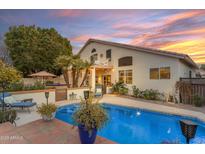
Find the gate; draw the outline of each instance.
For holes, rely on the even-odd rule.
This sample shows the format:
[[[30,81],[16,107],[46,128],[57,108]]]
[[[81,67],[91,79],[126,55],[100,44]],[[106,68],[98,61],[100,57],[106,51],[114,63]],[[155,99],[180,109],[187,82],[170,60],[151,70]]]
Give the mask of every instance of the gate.
[[[60,101],[67,100],[67,88],[64,88],[60,89],[56,89],[55,95],[56,97],[56,101]]]
[[[196,95],[200,97],[205,101],[205,79],[203,78],[181,78],[181,81],[183,81],[190,85],[191,95],[192,96],[188,96],[186,91],[187,90],[182,88],[180,91],[180,102],[186,104],[193,104],[193,96]]]

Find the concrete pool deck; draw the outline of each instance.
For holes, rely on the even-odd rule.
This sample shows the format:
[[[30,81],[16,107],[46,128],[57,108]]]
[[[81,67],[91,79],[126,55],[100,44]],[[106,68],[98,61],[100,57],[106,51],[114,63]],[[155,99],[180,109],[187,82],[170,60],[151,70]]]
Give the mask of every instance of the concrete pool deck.
[[[131,98],[127,97],[123,97],[114,95],[105,95],[100,101],[101,103],[105,102],[116,105],[120,105],[129,107],[133,107],[143,109],[149,110],[162,113],[166,113],[171,114],[185,116],[196,118],[200,120],[205,122],[205,109],[203,106],[200,111],[199,108],[190,106],[191,105],[182,105],[166,103],[161,104],[155,103],[151,102],[153,101],[148,101]]]

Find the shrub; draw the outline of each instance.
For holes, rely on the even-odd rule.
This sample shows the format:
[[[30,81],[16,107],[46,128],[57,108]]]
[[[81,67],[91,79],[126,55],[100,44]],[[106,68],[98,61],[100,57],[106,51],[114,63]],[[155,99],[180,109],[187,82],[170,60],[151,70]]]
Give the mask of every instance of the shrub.
[[[75,124],[79,125],[83,125],[87,131],[89,131],[90,134],[94,128],[99,129],[103,127],[107,121],[108,120],[108,116],[106,112],[99,103],[93,103],[93,97],[91,96],[89,96],[88,100],[81,100],[80,107],[76,112],[75,111],[73,115],[73,119],[75,123]]]
[[[160,99],[161,93],[160,94],[158,90],[149,89],[145,89],[147,90],[142,91],[138,88],[135,87],[137,86],[133,86],[133,93],[134,97],[139,98],[141,98],[149,100],[159,100]]]
[[[54,84],[54,81],[48,80],[46,81],[46,85],[50,85]]]
[[[52,117],[52,113],[54,113],[56,111],[57,107],[55,104],[51,103],[48,104],[42,103],[43,104],[39,107],[37,107],[37,112],[41,114],[41,115],[45,115],[50,118]]]
[[[134,86],[132,87],[133,91],[133,96],[137,98],[141,98],[141,92],[138,87],[137,89],[136,86]]]
[[[147,89],[144,91],[143,90],[143,95],[145,99],[152,100],[159,100],[160,94],[158,91],[159,90]]]
[[[15,120],[17,116],[17,115],[15,110],[7,110],[3,111],[0,111],[0,124],[5,122],[9,122],[13,124],[14,122],[15,124]]]
[[[124,95],[128,93],[128,89],[124,83],[122,82],[116,82],[112,87],[112,91],[116,93]]]
[[[20,82],[12,84],[7,88],[7,91],[17,91],[32,90],[39,90],[46,89],[46,86],[40,82],[38,81],[33,84],[35,85],[24,85],[23,82]]]
[[[204,101],[203,103],[204,100],[202,99],[203,98],[197,95],[194,95],[193,98],[193,102],[196,107],[200,107],[204,105]]]
[[[128,94],[128,88],[124,87],[120,87],[119,90],[119,94],[124,95]]]

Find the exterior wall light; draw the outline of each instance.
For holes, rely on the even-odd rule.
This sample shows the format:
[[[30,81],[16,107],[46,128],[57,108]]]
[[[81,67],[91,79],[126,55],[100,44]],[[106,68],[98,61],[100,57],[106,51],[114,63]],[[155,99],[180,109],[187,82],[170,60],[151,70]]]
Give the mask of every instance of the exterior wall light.
[[[45,94],[45,95],[47,102],[47,106],[48,104],[49,92],[50,91],[46,91]]]

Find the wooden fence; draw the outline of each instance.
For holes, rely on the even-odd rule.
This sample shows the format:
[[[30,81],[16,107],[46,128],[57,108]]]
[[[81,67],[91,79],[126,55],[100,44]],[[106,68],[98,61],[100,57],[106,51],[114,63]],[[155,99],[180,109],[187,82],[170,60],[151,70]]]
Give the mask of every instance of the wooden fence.
[[[197,96],[196,95],[203,99],[204,102],[205,100],[205,78],[181,78],[181,81],[183,81],[188,84],[190,85],[190,94],[188,94],[187,89],[188,88],[181,88],[179,92],[180,96],[180,102],[184,104],[191,104],[195,103],[193,101],[193,96]]]

